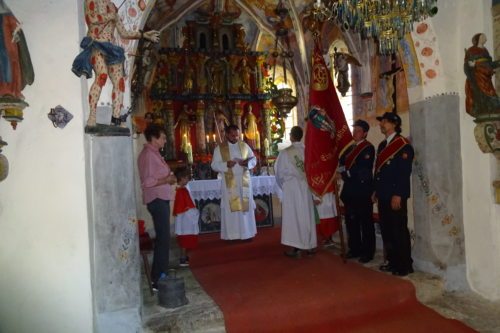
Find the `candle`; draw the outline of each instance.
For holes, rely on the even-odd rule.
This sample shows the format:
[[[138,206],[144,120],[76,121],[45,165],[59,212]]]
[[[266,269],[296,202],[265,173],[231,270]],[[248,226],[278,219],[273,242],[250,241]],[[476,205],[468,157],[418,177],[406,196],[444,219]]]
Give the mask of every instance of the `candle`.
[[[258,131],[256,131],[255,136],[255,148],[256,150],[260,150],[261,146],[260,145],[260,135]]]
[[[213,134],[213,141],[215,144],[216,140],[216,136],[217,135]]]
[[[241,133],[241,141],[244,141],[244,135],[245,134]]]
[[[191,143],[188,143],[187,146],[187,160],[188,164],[193,164],[193,159],[192,148]]]
[[[185,133],[182,138],[181,149],[182,151],[187,152],[186,150],[187,148],[187,136]]]
[[[268,157],[270,152],[269,149],[269,142],[267,138],[265,138],[264,141],[264,156]]]
[[[208,145],[209,142],[209,135],[206,135],[206,141]]]

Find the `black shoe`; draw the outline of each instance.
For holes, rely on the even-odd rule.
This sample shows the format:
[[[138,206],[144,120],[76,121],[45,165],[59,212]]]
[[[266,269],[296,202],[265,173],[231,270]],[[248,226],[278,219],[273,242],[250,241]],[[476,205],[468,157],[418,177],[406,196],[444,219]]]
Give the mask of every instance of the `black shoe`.
[[[367,263],[371,261],[372,259],[373,261],[373,257],[363,256],[362,255],[358,261],[361,263]]]
[[[381,271],[386,272],[390,272],[394,271],[394,268],[389,264],[384,264],[379,267],[380,272]]]
[[[407,276],[409,274],[413,273],[414,271],[412,267],[411,267],[407,269],[396,270],[398,269],[393,270],[392,274],[398,276]]]
[[[293,250],[286,251],[285,250],[284,255],[289,257],[297,259],[301,258],[301,251],[297,249],[291,249]]]
[[[307,250],[307,252],[306,252],[308,256],[314,256],[316,253],[317,252],[316,249],[309,249],[311,250]]]
[[[407,276],[409,273],[409,271],[407,270],[396,270],[392,272],[393,275],[403,277],[403,276]]]
[[[357,258],[361,256],[359,254],[355,254],[349,251],[345,256],[346,260],[347,259]]]

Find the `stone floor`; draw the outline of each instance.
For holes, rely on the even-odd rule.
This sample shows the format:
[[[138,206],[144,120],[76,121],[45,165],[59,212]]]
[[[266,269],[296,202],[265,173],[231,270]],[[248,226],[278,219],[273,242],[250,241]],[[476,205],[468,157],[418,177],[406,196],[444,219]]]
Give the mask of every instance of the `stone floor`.
[[[157,305],[158,303],[157,295],[151,296],[145,283],[143,293],[144,294],[143,323],[145,333],[167,332],[198,333],[204,332],[211,333],[225,332],[223,315],[219,308],[200,286],[189,269],[181,268],[177,270],[177,275],[184,278],[186,289],[186,295],[189,301],[187,305],[174,309],[167,309]],[[444,291],[443,284],[440,278],[433,275],[421,272],[416,272],[404,278],[414,283],[419,301],[446,317],[460,320],[481,333],[500,333],[500,302],[490,302],[473,293],[459,292],[450,293]],[[377,253],[373,261],[364,266],[376,270],[383,260],[381,253]],[[327,250],[337,254],[340,252],[337,245]]]

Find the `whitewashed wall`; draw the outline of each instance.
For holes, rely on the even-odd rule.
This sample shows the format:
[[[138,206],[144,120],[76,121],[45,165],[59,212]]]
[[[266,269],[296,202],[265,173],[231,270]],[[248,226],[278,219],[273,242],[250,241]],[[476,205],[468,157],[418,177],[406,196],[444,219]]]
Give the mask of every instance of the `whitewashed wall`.
[[[53,1],[5,0],[23,26],[35,71],[35,83],[24,90],[26,101],[31,105],[25,111],[25,119],[14,132],[7,121],[0,120],[0,134],[9,145],[4,148],[3,153],[10,161],[10,175],[0,185],[0,332],[45,332],[49,333],[92,332],[93,324],[86,195],[83,133],[84,119],[82,112],[86,96],[82,96],[81,82],[70,70],[73,59],[79,51],[79,24],[78,7],[81,1]],[[59,103],[73,114],[74,118],[63,130],[54,128],[46,114]]]
[[[471,289],[485,297],[494,300],[500,299],[500,263],[497,259],[500,255],[500,205],[494,203],[492,183],[496,176],[495,161],[492,154],[484,154],[479,150],[473,134],[475,124],[472,117],[465,113],[465,76],[463,69],[464,49],[472,46],[471,39],[475,33],[485,32],[489,40],[486,45],[490,52],[493,53],[492,34],[491,0],[472,1],[468,0],[442,0],[438,2],[440,12],[432,21],[437,36],[443,71],[435,82],[423,86],[420,92],[411,91],[412,103],[437,94],[458,92],[460,99],[460,129],[462,153],[463,195],[463,213],[465,234],[466,267],[468,283]],[[440,131],[439,127],[431,130]],[[446,165],[442,171],[446,173]]]

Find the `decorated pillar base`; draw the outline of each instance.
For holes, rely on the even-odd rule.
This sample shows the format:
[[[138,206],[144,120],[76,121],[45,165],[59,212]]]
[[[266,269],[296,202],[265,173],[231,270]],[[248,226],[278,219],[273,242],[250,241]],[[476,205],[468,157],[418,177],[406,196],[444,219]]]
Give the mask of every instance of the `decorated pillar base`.
[[[29,105],[23,100],[9,95],[7,96],[0,96],[0,114],[2,114],[3,118],[11,123],[12,128],[15,130],[17,126],[17,123],[23,121],[23,110]]]
[[[492,114],[482,117],[478,117],[474,120],[477,124],[473,131],[480,150],[484,153],[490,153],[494,154],[497,160],[497,179],[492,184],[495,190],[495,202],[500,205],[500,114]]]

